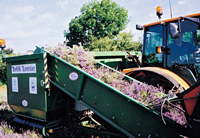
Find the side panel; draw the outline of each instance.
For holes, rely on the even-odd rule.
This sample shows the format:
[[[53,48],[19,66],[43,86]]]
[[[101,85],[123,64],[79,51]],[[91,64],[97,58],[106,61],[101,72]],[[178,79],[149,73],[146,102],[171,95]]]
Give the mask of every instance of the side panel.
[[[95,111],[96,114],[103,118],[112,125],[120,130],[120,128],[123,133],[129,132],[132,136],[139,137],[174,137],[174,134],[168,129],[167,128],[162,121],[161,117],[156,114],[147,108],[132,100],[131,100],[125,95],[118,93],[110,88],[103,86],[103,84],[97,82],[89,78],[88,78],[84,80],[84,86],[81,94],[81,98],[80,100],[82,101],[88,106]],[[172,128],[174,127],[173,123],[169,121],[168,120],[168,125]]]
[[[44,80],[44,65],[43,54],[37,54],[33,56],[25,55],[26,56],[11,57],[7,59],[6,58],[7,66],[7,79],[8,85],[7,89],[8,95],[8,103],[14,111],[16,113],[20,115],[27,115],[33,117],[35,117],[41,119],[46,119],[46,113],[45,113],[47,109],[46,106],[46,101],[45,96],[46,94],[45,89],[41,84]]]

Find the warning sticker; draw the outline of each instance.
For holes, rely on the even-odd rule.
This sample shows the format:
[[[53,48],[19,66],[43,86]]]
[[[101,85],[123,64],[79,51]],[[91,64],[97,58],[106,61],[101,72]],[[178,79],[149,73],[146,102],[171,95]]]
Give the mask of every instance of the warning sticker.
[[[29,77],[29,93],[32,94],[37,94],[37,77]]]
[[[23,99],[22,104],[24,107],[28,106],[28,103],[25,99],[24,101]]]
[[[69,75],[70,80],[74,80],[73,81],[78,79],[78,74],[75,72],[71,72]]]

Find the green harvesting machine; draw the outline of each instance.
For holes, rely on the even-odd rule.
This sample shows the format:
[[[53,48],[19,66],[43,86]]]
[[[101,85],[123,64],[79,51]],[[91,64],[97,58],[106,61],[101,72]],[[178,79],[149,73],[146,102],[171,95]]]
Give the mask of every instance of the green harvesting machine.
[[[37,47],[33,54],[10,57],[3,57],[3,61],[6,62],[7,72],[7,93],[8,103],[15,114],[13,121],[19,124],[29,127],[33,127],[39,130],[46,136],[54,136],[62,132],[64,136],[69,137],[91,136],[104,137],[128,137],[132,138],[137,137],[176,137],[181,135],[198,136],[200,135],[198,131],[199,123],[195,123],[195,125],[190,128],[186,128],[167,118],[143,105],[132,98],[90,75],[76,67],[50,53],[42,48]],[[106,58],[105,53],[98,55],[99,53],[95,56],[99,61],[101,58],[103,63],[96,61],[99,65],[105,66],[112,70],[115,70],[109,66],[119,65],[120,69],[126,66],[132,66],[133,63],[124,59],[124,54],[111,54]],[[189,93],[195,89],[199,88],[199,83],[183,93]],[[126,79],[142,83],[128,76],[124,75]],[[164,121],[161,118],[163,117]]]

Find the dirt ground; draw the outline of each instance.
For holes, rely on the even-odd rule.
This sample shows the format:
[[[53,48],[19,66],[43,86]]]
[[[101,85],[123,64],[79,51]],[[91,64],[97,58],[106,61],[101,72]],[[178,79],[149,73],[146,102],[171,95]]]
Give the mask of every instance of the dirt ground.
[[[0,86],[0,92],[6,92],[7,91],[7,87],[4,87]]]

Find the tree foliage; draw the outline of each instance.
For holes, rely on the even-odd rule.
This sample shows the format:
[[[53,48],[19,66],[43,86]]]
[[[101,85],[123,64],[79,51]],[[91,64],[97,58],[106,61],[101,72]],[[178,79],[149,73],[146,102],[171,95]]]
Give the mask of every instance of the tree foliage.
[[[85,48],[90,51],[126,51],[124,50],[131,51],[142,51],[142,40],[140,37],[138,41],[133,41],[133,34],[131,32],[125,33],[127,32],[122,32],[117,35],[115,39],[114,39],[107,37],[102,38],[91,41],[90,46],[86,47]]]
[[[7,79],[6,70],[6,63],[3,63],[2,61],[2,57],[0,54],[0,86],[7,83]]]
[[[75,44],[78,45],[81,43],[82,45],[87,44],[89,44],[92,40],[97,39],[108,37],[108,38],[112,38],[117,35],[120,31],[124,30],[126,26],[129,21],[128,16],[128,11],[124,8],[114,2],[110,0],[101,0],[103,1],[92,0],[91,2],[84,4],[82,8],[81,9],[81,15],[72,19],[70,23],[69,24],[69,28],[68,32],[64,31],[64,36],[66,37],[67,45],[71,46]]]
[[[7,83],[6,67],[6,63],[4,62],[3,64],[2,59],[2,54],[0,54],[0,86]],[[11,48],[7,48],[6,50],[5,48],[3,52],[7,55],[5,56],[12,56],[13,54],[13,49]]]
[[[8,55],[14,54],[13,53],[14,50],[11,48],[6,48],[8,49],[4,49],[4,53]]]
[[[133,34],[131,32],[125,33],[127,32],[123,32],[121,33],[117,36],[116,43],[118,51],[126,50],[131,51],[142,51],[142,38],[141,40],[140,36],[138,41],[133,41]]]

